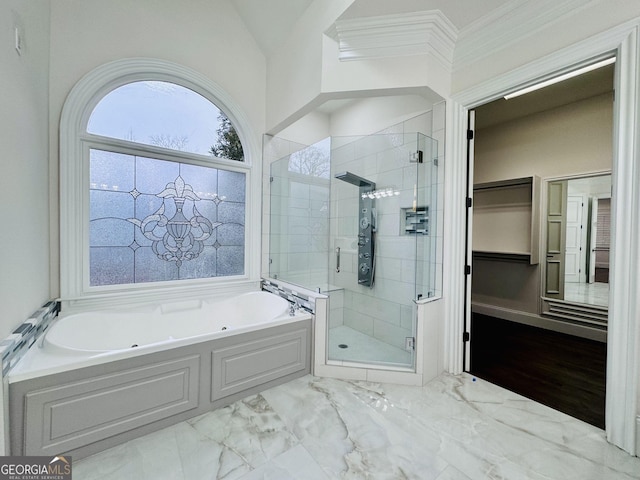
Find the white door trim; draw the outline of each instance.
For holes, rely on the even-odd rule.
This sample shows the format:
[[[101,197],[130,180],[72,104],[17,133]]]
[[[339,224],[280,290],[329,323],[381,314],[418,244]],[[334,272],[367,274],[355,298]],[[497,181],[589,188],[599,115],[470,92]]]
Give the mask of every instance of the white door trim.
[[[447,210],[445,217],[444,286],[447,298],[445,313],[445,339],[444,366],[447,371],[457,375],[463,371],[463,336],[465,321],[464,290],[466,163],[466,134],[467,114],[469,109],[501,97],[505,92],[597,57],[613,52],[617,52],[616,75],[616,102],[614,114],[614,136],[612,228],[614,238],[611,254],[611,270],[610,317],[608,337],[606,419],[606,434],[609,441],[630,453],[636,454],[636,431],[640,423],[638,415],[638,389],[640,342],[640,326],[636,319],[640,318],[640,280],[636,277],[640,268],[640,229],[636,223],[629,222],[628,218],[640,218],[640,167],[640,138],[637,121],[640,117],[640,66],[639,23],[632,21],[454,95],[447,104],[447,156],[444,193]]]

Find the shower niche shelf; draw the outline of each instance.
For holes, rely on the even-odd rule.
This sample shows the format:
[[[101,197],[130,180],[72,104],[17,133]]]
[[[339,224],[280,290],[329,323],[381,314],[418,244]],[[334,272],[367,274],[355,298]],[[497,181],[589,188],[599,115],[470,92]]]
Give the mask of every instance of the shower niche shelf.
[[[401,219],[403,220],[401,228],[401,234],[408,235],[416,235],[420,234],[425,235],[429,235],[429,206],[423,206],[421,207],[401,208]]]

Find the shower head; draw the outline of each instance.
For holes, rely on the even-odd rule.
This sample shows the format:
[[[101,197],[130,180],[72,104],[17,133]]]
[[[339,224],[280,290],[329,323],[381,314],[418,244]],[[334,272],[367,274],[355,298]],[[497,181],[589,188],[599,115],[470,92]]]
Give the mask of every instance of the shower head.
[[[368,187],[374,190],[375,186],[375,183],[365,179],[359,176],[347,171],[343,172],[335,175],[335,179],[336,178],[359,187]]]

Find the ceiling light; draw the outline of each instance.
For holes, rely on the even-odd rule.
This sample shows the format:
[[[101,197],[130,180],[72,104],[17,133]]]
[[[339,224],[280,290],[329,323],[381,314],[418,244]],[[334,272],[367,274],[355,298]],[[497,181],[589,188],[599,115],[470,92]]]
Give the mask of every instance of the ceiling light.
[[[508,100],[520,96],[569,79],[611,64],[615,62],[615,57],[611,57],[606,59],[570,72],[564,74],[524,88],[504,96],[504,100]]]

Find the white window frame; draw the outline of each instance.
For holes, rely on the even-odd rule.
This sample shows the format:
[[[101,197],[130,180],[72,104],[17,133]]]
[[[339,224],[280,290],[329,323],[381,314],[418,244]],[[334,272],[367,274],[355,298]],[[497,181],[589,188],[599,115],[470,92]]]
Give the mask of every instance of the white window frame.
[[[117,306],[129,306],[144,303],[230,295],[257,289],[260,278],[260,229],[261,221],[260,198],[261,156],[260,144],[241,108],[220,86],[198,72],[166,61],[146,58],[133,58],[116,61],[100,66],[81,79],[70,92],[63,108],[60,127],[60,259],[61,301],[65,310],[76,311]],[[101,286],[89,286],[89,148],[109,150],[109,146],[116,146],[117,150],[129,154],[206,166],[214,168],[246,173],[245,221],[245,266],[244,275],[173,281]],[[90,116],[99,101],[116,88],[137,81],[162,81],[177,84],[192,90],[212,102],[230,119],[243,145],[245,161],[241,162],[185,152],[173,152],[164,148],[140,144],[88,133],[87,127]]]

